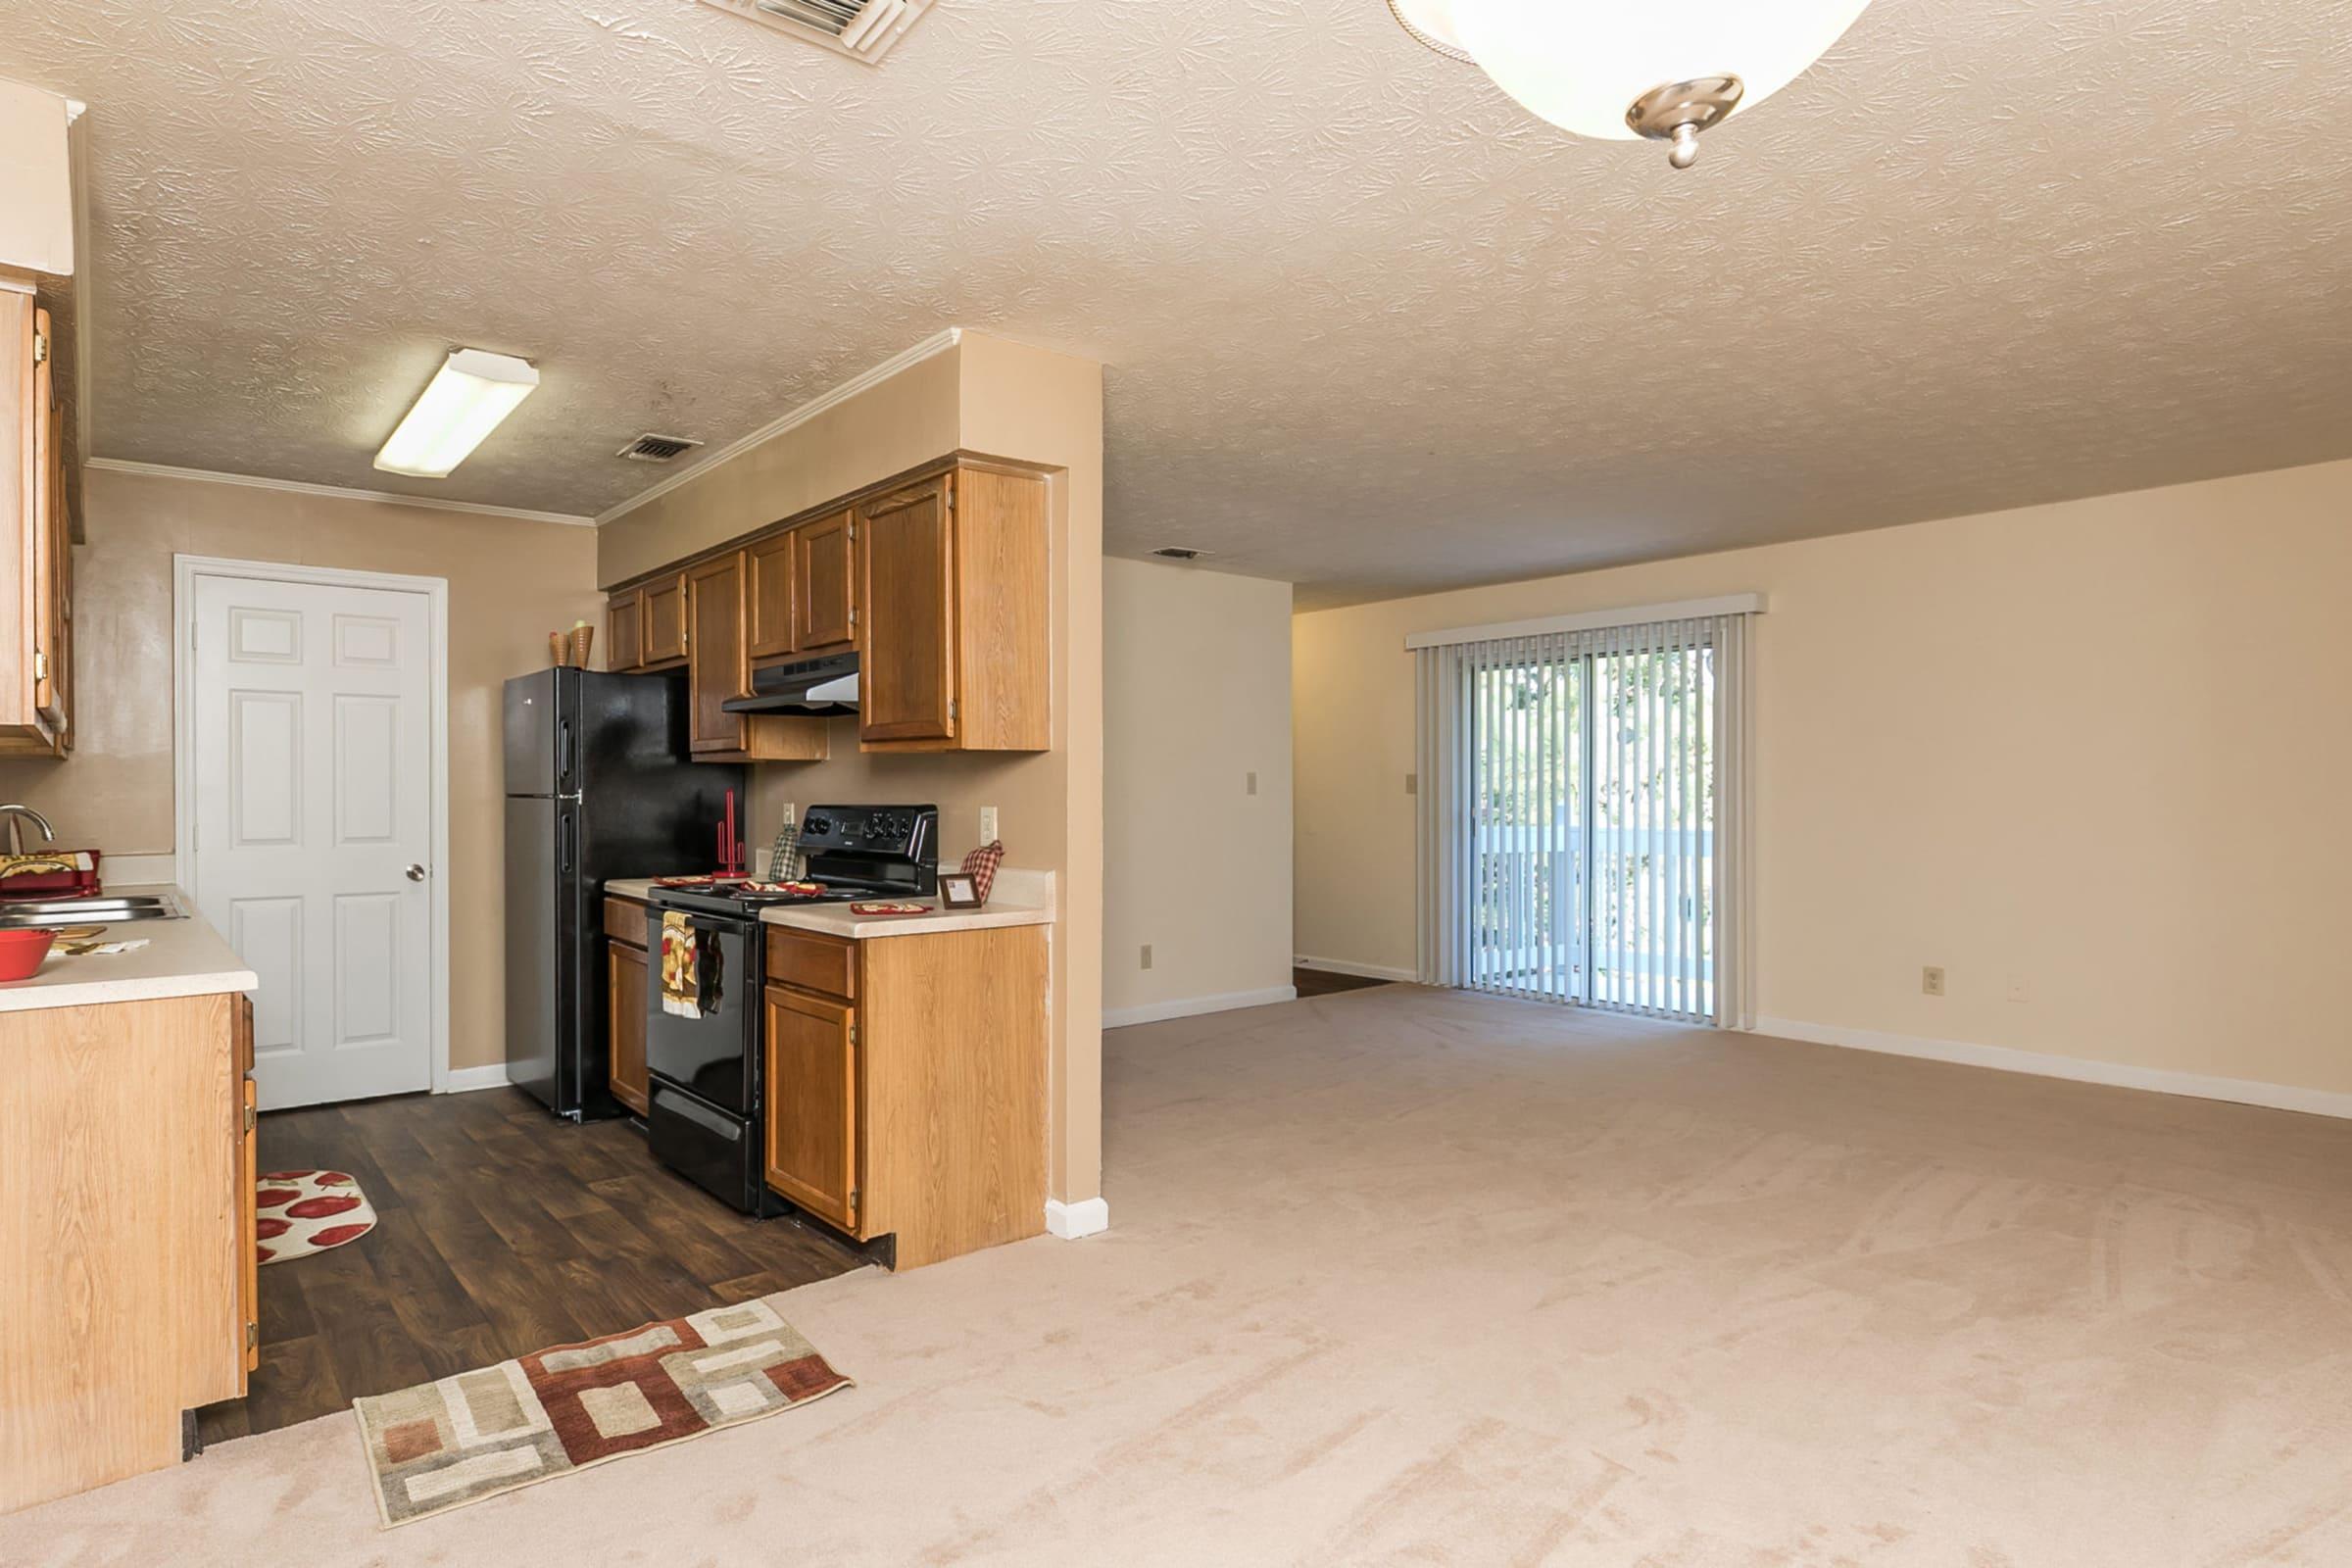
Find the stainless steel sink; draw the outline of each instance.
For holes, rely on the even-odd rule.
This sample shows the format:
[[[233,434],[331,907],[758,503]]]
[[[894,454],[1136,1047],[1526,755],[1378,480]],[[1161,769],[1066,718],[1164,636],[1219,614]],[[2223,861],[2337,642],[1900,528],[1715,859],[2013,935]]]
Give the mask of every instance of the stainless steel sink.
[[[130,895],[53,900],[0,901],[0,930],[88,924],[109,925],[122,922],[184,918],[187,912],[172,895]]]

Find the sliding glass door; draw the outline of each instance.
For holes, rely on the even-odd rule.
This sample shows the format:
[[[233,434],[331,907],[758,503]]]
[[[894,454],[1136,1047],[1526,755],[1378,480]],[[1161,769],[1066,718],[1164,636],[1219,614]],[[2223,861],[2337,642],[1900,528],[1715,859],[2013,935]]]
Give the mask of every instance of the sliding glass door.
[[[1437,768],[1435,811],[1425,810],[1425,824],[1452,842],[1424,843],[1423,873],[1438,884],[1436,920],[1425,924],[1424,978],[1470,988],[1699,1020],[1717,1015],[1717,956],[1724,858],[1717,835],[1718,756],[1724,720],[1714,618],[1481,641],[1424,652],[1424,764]]]

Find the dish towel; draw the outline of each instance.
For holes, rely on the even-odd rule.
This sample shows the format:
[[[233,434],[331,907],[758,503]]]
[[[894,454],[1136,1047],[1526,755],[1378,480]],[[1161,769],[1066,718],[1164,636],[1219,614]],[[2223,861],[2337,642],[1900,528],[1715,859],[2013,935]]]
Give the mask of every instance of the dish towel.
[[[661,1000],[663,1012],[692,1019],[702,1017],[698,937],[688,916],[678,910],[663,911],[661,942]]]
[[[101,891],[97,874],[98,851],[34,853],[16,855],[0,853],[0,897],[89,896]]]
[[[962,862],[961,872],[973,878],[978,899],[984,906],[990,896],[996,875],[1004,856],[1004,845],[999,840],[969,852]]]

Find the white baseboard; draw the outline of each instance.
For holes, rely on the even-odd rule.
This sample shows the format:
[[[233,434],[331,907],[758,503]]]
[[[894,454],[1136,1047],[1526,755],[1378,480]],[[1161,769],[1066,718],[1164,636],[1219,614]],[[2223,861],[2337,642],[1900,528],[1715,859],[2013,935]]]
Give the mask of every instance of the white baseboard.
[[[1109,1224],[1106,1200],[1100,1197],[1071,1203],[1049,1200],[1046,1205],[1046,1219],[1049,1233],[1060,1239],[1074,1241],[1107,1231]]]
[[[1230,1010],[1267,1005],[1297,1000],[1296,987],[1282,986],[1261,990],[1189,998],[1126,1008],[1107,1009],[1102,1013],[1102,1026],[1106,1029]]]
[[[511,1082],[505,1062],[486,1065],[450,1069],[434,1092],[443,1094],[471,1092],[506,1087]]]
[[[1761,1035],[2034,1075],[2341,1118],[2352,1119],[2352,1094],[2317,1090],[1953,1041],[1826,1025],[1773,1017],[1759,1017],[1754,1031]]]
[[[1294,957],[1294,966],[1365,978],[1417,984],[1419,977],[1416,970],[1301,956]]]

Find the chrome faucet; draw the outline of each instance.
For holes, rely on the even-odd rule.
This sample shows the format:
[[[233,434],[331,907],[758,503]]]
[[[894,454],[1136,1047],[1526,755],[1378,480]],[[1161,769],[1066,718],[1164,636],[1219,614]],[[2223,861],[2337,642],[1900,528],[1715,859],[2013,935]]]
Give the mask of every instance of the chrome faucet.
[[[23,821],[27,818],[40,830],[44,842],[54,844],[55,836],[50,824],[40,812],[29,807],[18,804],[0,805],[0,818],[7,821],[9,853],[13,855],[24,855]]]

